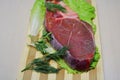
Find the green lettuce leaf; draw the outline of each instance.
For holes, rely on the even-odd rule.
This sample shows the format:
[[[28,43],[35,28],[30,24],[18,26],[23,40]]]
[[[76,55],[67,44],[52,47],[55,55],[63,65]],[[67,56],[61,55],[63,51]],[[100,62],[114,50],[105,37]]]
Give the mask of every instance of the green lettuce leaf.
[[[79,71],[75,70],[68,66],[64,60],[62,59],[58,60],[57,62],[60,66],[62,68],[66,70],[68,70],[66,71],[71,74],[82,73]]]
[[[100,54],[98,48],[96,46],[96,52],[95,50],[94,56],[92,62],[90,66],[90,69],[94,69],[96,66],[100,58]]]
[[[66,4],[74,11],[78,14],[80,19],[88,23],[92,26],[94,32],[95,34],[96,28],[96,27],[92,20],[95,18],[95,8],[89,3],[85,0],[63,0],[65,4]]]
[[[45,7],[45,0],[36,0],[31,11],[30,22],[30,35],[32,36],[36,36],[38,33],[41,27],[42,26],[43,26],[44,19],[45,15],[46,8]]]

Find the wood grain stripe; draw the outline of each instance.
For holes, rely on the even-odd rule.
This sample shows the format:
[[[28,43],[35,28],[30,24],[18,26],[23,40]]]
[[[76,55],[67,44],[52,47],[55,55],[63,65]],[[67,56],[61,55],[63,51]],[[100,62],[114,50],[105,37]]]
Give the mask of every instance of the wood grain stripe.
[[[65,71],[63,69],[58,72],[60,73],[57,73],[56,80],[64,80],[65,75]]]
[[[81,76],[81,80],[89,80],[89,72],[85,73],[82,73]]]
[[[92,70],[89,72],[89,80],[97,80],[97,69]],[[97,39],[99,39],[98,35],[97,36],[95,35],[95,38],[98,38],[94,40],[98,41]],[[88,2],[90,2],[91,4],[93,4],[92,2],[94,2],[92,0],[88,0]],[[96,22],[96,26],[98,26]],[[97,31],[96,34],[99,32]],[[96,45],[98,45],[97,43]],[[95,21],[94,21],[95,22]],[[98,28],[98,27],[97,27]],[[98,29],[97,30],[98,30]],[[97,67],[96,68],[97,68]]]
[[[89,80],[97,80],[97,69],[93,69],[95,70],[91,70],[89,73]]]
[[[101,57],[97,65],[96,70],[96,76],[97,76],[96,80],[104,80],[103,69],[103,65],[102,61],[103,63],[102,59],[103,61],[102,56],[101,44],[100,39],[100,29],[98,21],[99,20],[98,17],[97,15],[96,17],[94,20],[95,23],[97,27],[97,31],[95,36],[95,40],[96,44],[99,49],[99,51],[101,55]],[[92,1],[92,5],[95,7],[96,11],[96,16],[97,14],[98,16],[97,6],[95,1],[94,0],[90,0]]]
[[[72,80],[73,76],[73,74],[69,74],[65,69],[65,75],[64,80]]]
[[[40,73],[33,71],[32,74],[31,80],[39,80]],[[43,56],[42,55],[39,51],[36,51],[36,55],[35,58],[39,58]]]
[[[31,80],[39,80],[39,77],[40,73],[38,73],[34,71],[33,70]]]
[[[73,80],[81,80],[81,74],[74,74],[73,76]]]
[[[103,72],[104,74],[103,70],[103,66],[101,65],[102,63],[102,58],[101,58],[98,65],[97,66],[96,70],[97,69],[96,75],[97,73],[97,79],[95,80],[104,80],[104,77]]]
[[[39,80],[48,80],[48,74],[41,73],[40,76]]]
[[[53,74],[48,74],[48,80],[56,80],[56,74],[55,73]]]
[[[29,53],[27,58],[26,65],[30,63],[35,57],[36,49],[31,47],[30,46],[29,50],[28,54]],[[23,80],[31,80],[32,72],[33,71],[29,70],[24,72]]]
[[[56,80],[56,73],[52,73],[54,74],[48,74],[48,80]],[[55,67],[56,69],[57,67],[57,63],[55,61],[51,60],[50,62],[51,66]]]

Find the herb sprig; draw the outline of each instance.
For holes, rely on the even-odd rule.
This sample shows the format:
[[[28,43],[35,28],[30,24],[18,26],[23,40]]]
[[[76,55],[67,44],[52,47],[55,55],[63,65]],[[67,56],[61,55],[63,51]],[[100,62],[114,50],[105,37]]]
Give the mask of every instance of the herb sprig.
[[[35,44],[35,48],[39,51],[42,51],[40,52],[44,55],[48,53],[46,50],[47,46],[47,44],[46,43],[50,41],[51,39],[52,41],[51,34],[52,33],[48,33],[44,28],[42,35],[43,34],[39,41],[38,40]]]
[[[59,58],[63,58],[66,54],[66,51],[69,49],[66,47],[64,47],[54,53],[53,54],[49,54],[44,57],[45,59],[45,61],[49,61],[52,60],[57,61],[61,59]]]
[[[45,61],[41,58],[36,58],[38,59],[35,59],[30,63],[26,66],[26,68],[21,71],[23,72],[27,70],[35,70],[37,72],[41,72],[46,74],[49,73],[56,73],[61,69],[57,69],[51,66],[50,65],[49,63]]]
[[[59,68],[55,68],[53,67],[49,64],[50,60],[53,60],[57,62],[58,61],[66,55],[66,52],[68,48],[66,47],[64,47],[58,50],[59,51],[55,51],[52,53],[48,52],[46,49],[48,48],[48,44],[47,44],[51,39],[52,41],[51,34],[52,33],[48,33],[44,28],[42,35],[43,34],[39,41],[36,42],[34,47],[39,51],[42,51],[40,52],[44,55],[42,56],[44,57],[35,59],[25,67],[26,68],[21,71],[23,72],[27,70],[35,70],[37,72],[41,72],[46,74],[51,73],[56,73],[61,69]]]
[[[46,2],[45,7],[46,5],[46,7],[49,11],[56,12],[57,10],[62,12],[66,12],[66,9],[64,7],[59,4],[55,4],[50,2]]]
[[[41,58],[34,59],[32,62],[27,65],[25,69],[22,70],[22,72],[26,71],[27,70],[35,70],[37,72],[41,72],[46,74],[49,73],[57,73],[60,69],[59,67],[58,69],[53,67],[49,64],[50,59],[51,60],[58,61],[59,59],[65,55],[67,49],[68,48],[64,47],[63,48],[56,52],[52,54],[49,54],[45,55]]]

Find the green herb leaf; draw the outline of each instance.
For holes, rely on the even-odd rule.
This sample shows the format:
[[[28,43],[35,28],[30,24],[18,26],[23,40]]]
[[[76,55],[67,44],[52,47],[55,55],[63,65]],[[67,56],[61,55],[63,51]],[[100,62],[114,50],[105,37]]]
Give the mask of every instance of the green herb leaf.
[[[35,66],[48,65],[49,65],[49,63],[45,61],[41,58],[37,58],[38,59],[34,59],[32,62],[32,64],[36,65]]]
[[[59,4],[55,4],[50,2],[46,2],[46,7],[49,11],[56,12],[58,10],[62,12],[66,12],[66,9]]]
[[[66,52],[68,49],[67,47],[64,47],[54,53],[53,54],[49,54],[45,56],[45,60],[48,61],[52,60],[50,59],[57,61],[64,56],[65,56]]]
[[[32,67],[31,63],[27,65],[21,72],[23,72],[27,70],[32,70],[33,66]]]
[[[96,67],[97,63],[98,62],[92,62],[91,66],[90,64],[90,69],[94,69]]]
[[[42,40],[38,41],[35,43],[35,47],[39,52],[40,50],[43,55],[48,53],[47,52],[45,49],[47,48],[46,41]]]
[[[39,51],[41,51],[43,55],[48,53],[48,51],[46,50],[48,47],[47,42],[52,40],[51,35],[51,33],[49,33],[44,29],[43,28],[42,36],[39,41],[38,40],[35,44],[35,48]]]
[[[37,72],[41,72],[46,74],[51,73],[59,73],[57,72],[61,69],[57,69],[51,66],[47,65],[41,65],[43,66],[38,66],[34,67],[33,71],[34,70]]]
[[[46,31],[44,28],[42,38],[45,39],[47,39],[47,41],[51,41],[52,40],[51,33]]]
[[[50,66],[49,62],[44,61],[42,58],[38,58],[36,59],[35,59],[31,62],[33,63],[28,64],[25,69],[22,70],[22,72],[26,71],[27,70],[35,70],[37,72],[41,72],[46,74],[51,73],[56,73],[61,69],[57,69],[51,66]]]

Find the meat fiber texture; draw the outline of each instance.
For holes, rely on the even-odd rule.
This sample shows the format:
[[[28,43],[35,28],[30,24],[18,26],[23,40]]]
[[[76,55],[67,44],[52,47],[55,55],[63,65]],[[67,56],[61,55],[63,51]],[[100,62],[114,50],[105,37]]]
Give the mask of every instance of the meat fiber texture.
[[[81,71],[85,71],[89,70],[90,65],[94,56],[95,51],[95,47],[94,34],[92,30],[92,27],[87,23],[79,19],[78,15],[62,2],[58,2],[57,4],[59,4],[66,8],[66,12],[64,13],[60,11],[54,12],[48,11],[48,10],[46,11],[45,24],[47,31],[51,32],[53,40],[51,41],[51,45],[57,50],[63,47],[63,46],[67,46],[68,47],[68,51],[67,52],[65,57],[64,55],[64,59],[67,64],[73,69],[75,69]]]

